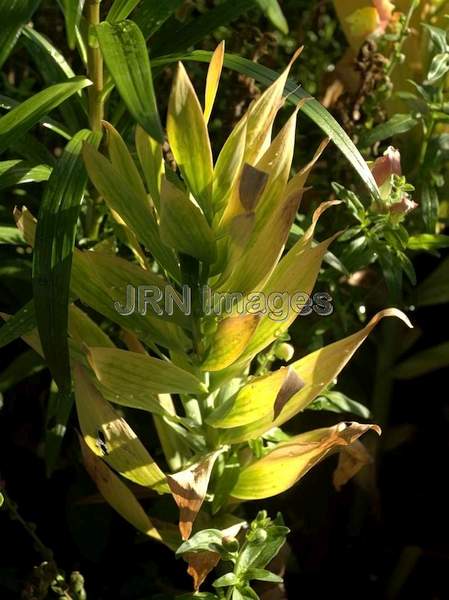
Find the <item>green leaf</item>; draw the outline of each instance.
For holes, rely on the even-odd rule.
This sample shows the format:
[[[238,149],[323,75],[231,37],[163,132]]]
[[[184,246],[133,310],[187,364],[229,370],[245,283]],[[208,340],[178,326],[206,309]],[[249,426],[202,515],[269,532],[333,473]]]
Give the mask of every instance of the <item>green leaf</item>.
[[[84,2],[86,0],[62,0],[63,10],[65,22],[67,39],[69,48],[73,50],[76,44],[76,28],[78,27],[82,13]]]
[[[426,85],[433,85],[445,75],[449,70],[449,52],[445,52],[436,55],[433,59],[428,73],[427,78],[424,83]]]
[[[394,374],[397,379],[410,379],[425,375],[432,372],[449,366],[449,342],[443,343],[418,353],[399,364],[394,370]]]
[[[36,65],[46,84],[65,82],[69,79],[74,77],[75,74],[62,53],[44,36],[31,27],[27,26],[23,28],[22,42],[27,50],[30,57]],[[59,109],[71,131],[76,132],[87,124],[87,112],[86,104],[80,92],[62,104]]]
[[[4,151],[13,141],[22,135],[41,120],[47,113],[58,106],[68,98],[92,83],[84,77],[76,77],[64,83],[59,83],[51,86],[34,95],[14,108],[0,119],[0,152]]]
[[[14,315],[7,319],[7,321],[0,329],[0,348],[30,332],[35,328],[36,322],[34,307],[34,302],[31,301],[26,304]],[[0,314],[4,319],[6,315],[1,314]]]
[[[163,144],[164,138],[156,102],[148,52],[143,34],[134,22],[126,20],[113,24],[105,22],[97,26],[96,30],[102,53],[108,69],[117,88],[130,113],[135,119],[153,138]]]
[[[316,99],[312,98],[292,80],[288,80],[284,91],[288,96],[287,101],[294,105],[304,98],[310,98],[300,109],[321,128],[332,140],[354,168],[374,198],[380,201],[379,189],[365,160],[347,134],[332,116]],[[264,85],[268,85],[277,79],[279,74],[268,68],[235,55],[225,54],[224,64],[226,67],[253,78],[258,82]],[[153,66],[163,66],[181,60],[203,62],[210,62],[212,52],[200,51],[194,51],[186,54],[164,56],[153,60]]]
[[[114,0],[112,5],[108,12],[106,20],[110,23],[112,23],[126,19],[129,15],[135,8],[139,4],[140,0]],[[143,2],[144,5],[148,2]]]
[[[51,372],[61,392],[69,392],[71,383],[67,334],[69,290],[73,248],[75,240],[75,232],[81,203],[87,180],[87,176],[81,154],[83,141],[99,144],[100,134],[94,134],[88,130],[82,130],[69,142],[52,172],[42,200],[37,224],[33,262],[33,287],[37,323],[43,350]]]
[[[408,240],[408,248],[412,250],[436,250],[441,248],[445,248],[449,247],[449,236],[445,235],[419,234],[421,235],[411,236]]]
[[[216,545],[221,545],[223,537],[223,532],[217,529],[203,529],[191,537],[186,541],[177,549],[176,554],[178,555],[190,552],[198,552],[206,550],[214,551]]]
[[[265,569],[256,568],[252,568],[247,571],[247,575],[248,579],[273,583],[283,583],[283,578]]]
[[[312,410],[323,410],[338,413],[350,413],[366,419],[370,418],[371,414],[368,408],[358,402],[353,400],[341,392],[333,391],[329,391],[318,397],[308,408]]]
[[[427,232],[434,234],[438,220],[439,202],[438,193],[434,185],[429,182],[428,179],[422,182],[420,208],[422,212],[422,215]]]
[[[284,34],[288,34],[289,30],[288,24],[282,11],[277,0],[256,0],[259,6],[266,16],[276,28]]]
[[[0,29],[0,69],[8,57],[16,42],[20,34],[22,28],[30,19],[40,3],[40,0],[0,0],[0,14],[2,17],[2,25]]]
[[[62,443],[66,430],[67,425],[74,403],[74,396],[72,392],[67,393],[58,391],[56,384],[52,381],[49,394],[46,417],[45,446],[45,459],[47,476],[50,476],[54,470],[59,456]]]
[[[222,576],[217,579],[212,583],[213,587],[218,588],[223,587],[227,587],[232,585],[236,585],[238,582],[236,575],[233,572],[229,572]]]
[[[418,124],[418,120],[409,114],[395,114],[394,116],[384,123],[377,126],[361,138],[361,146],[370,146],[376,143],[400,134],[406,133],[412,129]]]
[[[39,124],[48,129],[56,133],[61,136],[67,140],[71,139],[71,135],[63,125],[54,119],[46,116],[39,120]],[[14,108],[19,107],[19,102],[16,100],[0,94],[0,108],[10,111]],[[13,140],[10,146],[14,147],[17,143],[17,140]]]
[[[183,0],[165,0],[162,2],[159,0],[146,0],[140,4],[133,16],[133,20],[137,23],[146,39],[150,38],[165,22],[175,11],[181,4]]]
[[[35,164],[22,160],[0,161],[0,190],[6,188],[17,185],[22,184],[40,182],[48,180],[51,173],[51,167],[45,164]]]
[[[434,272],[429,275],[418,287],[415,291],[413,302],[418,306],[430,306],[449,302],[449,256],[443,261],[441,262]]]
[[[19,382],[32,375],[39,372],[45,368],[45,364],[40,356],[33,350],[27,350],[27,351],[17,356],[3,371],[0,375],[0,393],[3,393],[15,385]]]
[[[20,232],[16,227],[12,226],[4,226],[0,225],[0,244],[22,245],[26,243],[23,237]]]
[[[181,24],[176,28],[176,21],[172,20],[159,32],[152,46],[152,56],[160,56],[166,53],[184,52],[220,27],[225,26],[255,6],[255,0],[226,0],[198,17],[185,24]],[[173,5],[173,0],[169,3]]]

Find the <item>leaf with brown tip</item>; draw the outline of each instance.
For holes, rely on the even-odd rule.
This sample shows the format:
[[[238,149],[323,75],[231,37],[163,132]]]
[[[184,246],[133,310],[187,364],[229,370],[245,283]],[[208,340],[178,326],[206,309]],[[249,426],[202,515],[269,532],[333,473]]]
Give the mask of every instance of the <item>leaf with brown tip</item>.
[[[223,450],[218,450],[205,457],[199,462],[182,471],[171,475],[167,475],[167,481],[174,499],[180,510],[179,527],[183,541],[188,539],[191,533],[194,521],[200,509],[206,495],[210,477],[216,459]]]

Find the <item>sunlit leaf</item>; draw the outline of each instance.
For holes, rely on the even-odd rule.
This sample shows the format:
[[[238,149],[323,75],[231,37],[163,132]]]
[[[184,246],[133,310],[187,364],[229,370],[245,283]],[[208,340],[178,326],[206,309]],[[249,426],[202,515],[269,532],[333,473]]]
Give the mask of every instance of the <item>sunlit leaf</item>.
[[[222,69],[225,47],[224,40],[217,47],[211,59],[208,70],[206,82],[205,96],[204,119],[207,125],[209,120],[212,110],[218,88],[220,78]]]
[[[232,492],[233,497],[244,500],[263,499],[282,493],[299,481],[309,470],[335,450],[353,443],[362,435],[371,429],[380,434],[380,429],[375,425],[365,425],[357,423],[341,423],[335,426],[312,431],[293,437],[287,442],[280,443],[261,459],[257,460],[248,466],[242,469],[238,480]]]

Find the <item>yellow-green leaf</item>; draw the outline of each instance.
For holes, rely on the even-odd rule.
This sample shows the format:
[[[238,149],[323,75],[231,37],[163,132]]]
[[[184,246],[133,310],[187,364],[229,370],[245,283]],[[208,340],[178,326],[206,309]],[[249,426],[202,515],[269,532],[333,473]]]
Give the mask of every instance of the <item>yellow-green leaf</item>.
[[[138,189],[134,186],[130,186],[108,160],[91,145],[85,144],[83,151],[84,158],[89,177],[97,190],[112,210],[116,211],[127,225],[158,261],[163,268],[179,280],[179,268],[173,251],[165,246],[160,239],[157,223],[148,198],[142,196]]]
[[[111,506],[115,510],[126,520],[138,530],[147,535],[158,540],[162,540],[161,536],[150,520],[139,502],[129,489],[119,478],[90,448],[80,436],[80,442],[84,464],[90,476],[96,485],[100,493]]]
[[[206,82],[205,98],[204,119],[206,124],[208,123],[212,110],[218,88],[220,78],[223,65],[225,47],[225,43],[223,40],[217,47],[213,54],[209,65]]]
[[[245,415],[246,425],[226,430],[222,436],[222,441],[226,443],[238,443],[258,437],[273,427],[279,427],[305,408],[335,379],[380,320],[385,317],[396,317],[402,320],[407,326],[412,327],[410,321],[403,312],[393,308],[382,311],[375,315],[364,328],[350,336],[322,348],[291,364],[289,368],[295,371],[305,385],[285,403],[279,415],[275,417],[275,400],[279,386],[280,376],[277,371],[262,379],[256,379],[241,391],[248,405],[259,405],[252,410],[248,409],[249,414]],[[234,412],[234,406],[225,417],[228,421],[233,417],[239,418],[238,411]],[[249,424],[248,420],[251,414],[257,418]],[[260,415],[265,411],[265,416]],[[241,402],[237,408],[241,408]]]
[[[170,96],[167,117],[167,132],[170,146],[177,164],[188,187],[208,218],[211,219],[212,213],[212,186],[213,172],[212,153],[208,134],[201,107],[195,91],[183,65],[179,63]]]
[[[234,363],[241,355],[255,331],[260,321],[260,315],[256,314],[246,314],[224,318],[220,323],[214,336],[206,358],[201,367],[202,371],[216,371],[224,369]]]
[[[374,430],[380,435],[380,427],[370,424],[341,423],[333,427],[315,430],[296,436],[285,442],[279,444],[271,451],[261,459],[242,469],[236,484],[231,494],[234,498],[245,500],[263,499],[282,493],[299,481],[308,471],[334,451],[351,444],[370,429]]]
[[[83,437],[90,450],[96,455],[104,459],[108,464],[122,475],[140,485],[153,488],[161,493],[168,492],[165,476],[133,431],[124,419],[120,417],[112,407],[102,396],[92,383],[86,370],[79,365],[75,365],[73,371],[77,412]]]
[[[90,348],[88,357],[89,362],[99,381],[113,392],[138,396],[153,394],[173,393],[188,394],[203,393],[207,391],[202,383],[193,375],[170,362],[155,358],[141,353],[131,352],[126,350],[106,348]]]
[[[159,211],[160,201],[160,193],[163,170],[163,157],[161,144],[154,139],[139,126],[137,126],[135,134],[135,142],[137,153],[141,166],[148,190],[155,206]]]
[[[167,246],[172,247],[179,252],[195,257],[204,262],[213,263],[216,257],[216,247],[214,234],[203,212],[196,202],[186,193],[163,178],[160,200],[161,205],[160,216],[160,231],[162,240]]]

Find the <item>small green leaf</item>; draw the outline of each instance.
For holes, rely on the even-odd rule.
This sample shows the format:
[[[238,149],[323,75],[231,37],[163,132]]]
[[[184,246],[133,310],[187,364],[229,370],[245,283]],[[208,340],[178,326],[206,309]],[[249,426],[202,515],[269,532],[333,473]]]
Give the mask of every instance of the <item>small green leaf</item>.
[[[221,545],[223,537],[223,532],[217,529],[203,529],[194,535],[188,540],[183,543],[176,551],[177,556],[188,552],[198,552],[206,550],[214,551],[215,545]]]
[[[288,24],[279,4],[277,0],[256,0],[259,6],[266,16],[276,28],[284,34],[288,34],[289,29]]]
[[[119,92],[129,111],[135,119],[153,138],[163,144],[164,138],[156,102],[149,58],[144,37],[138,26],[132,21],[127,20],[112,24],[105,22],[96,27],[98,38],[103,56],[109,71]]]
[[[449,236],[445,235],[420,234],[421,235],[411,236],[408,240],[408,248],[412,250],[436,250],[441,248],[445,248],[449,247]]]
[[[59,105],[80,90],[91,84],[90,80],[83,77],[76,77],[64,83],[59,83],[51,86],[32,96],[8,112],[7,114],[0,118],[0,152],[4,151],[11,143],[22,135],[41,120],[47,113]]]
[[[418,120],[409,114],[395,114],[394,116],[384,123],[377,126],[361,138],[361,146],[370,146],[376,143],[400,134],[406,133],[412,129],[418,124]]]
[[[226,587],[230,586],[235,585],[238,583],[238,579],[234,573],[230,572],[222,576],[217,579],[212,583],[213,587],[217,588]]]
[[[23,237],[16,227],[12,226],[4,226],[0,225],[0,244],[22,245],[26,243]]]

